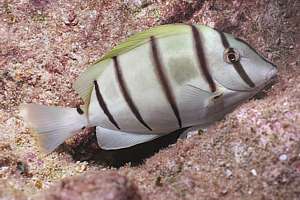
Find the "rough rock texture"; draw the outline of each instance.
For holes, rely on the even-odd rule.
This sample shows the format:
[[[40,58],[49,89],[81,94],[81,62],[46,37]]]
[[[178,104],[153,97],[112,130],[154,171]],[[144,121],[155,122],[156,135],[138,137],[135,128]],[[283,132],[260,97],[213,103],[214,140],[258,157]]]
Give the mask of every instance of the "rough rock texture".
[[[80,176],[70,178],[66,178],[58,184],[47,191],[38,195],[33,199],[42,200],[59,200],[57,199],[66,200],[87,200],[91,199],[104,200],[140,200],[141,196],[138,194],[136,186],[130,181],[125,177],[120,175],[115,172],[108,172],[103,171],[99,172],[91,172],[85,173]]]
[[[240,0],[230,1],[151,0],[147,1],[131,0],[108,1],[28,0],[19,1],[9,0],[0,0],[0,183],[0,199],[25,199],[44,191],[63,178],[89,171],[98,171],[105,168],[77,146],[86,143],[89,133],[82,133],[68,141],[64,147],[47,156],[39,153],[34,139],[19,116],[18,106],[23,102],[32,102],[50,105],[75,106],[82,102],[72,89],[72,84],[77,76],[90,64],[123,39],[136,32],[158,24],[183,22],[205,24],[231,33],[246,40],[254,47],[278,66],[279,74],[277,83],[264,94],[243,104],[221,121],[210,127],[207,131],[184,140],[180,140],[175,144],[159,152],[139,166],[133,167],[129,165],[118,169],[118,173],[124,175],[137,186],[142,199],[239,199],[300,199],[300,94],[299,43],[300,39],[299,14],[300,6],[298,0],[264,0],[244,1]],[[103,175],[107,183],[119,180],[119,176],[111,179]],[[83,151],[78,158],[73,159],[78,150]],[[81,178],[68,179],[70,184]],[[93,145],[87,145],[87,149],[94,149]],[[70,191],[76,191],[72,185]],[[55,187],[60,188],[61,182]]]
[[[25,181],[26,179],[31,177],[31,175],[28,171],[28,167],[26,163],[20,158],[14,154],[12,150],[10,145],[6,143],[1,143],[0,146],[0,199],[26,199],[26,197],[19,188],[23,187],[17,184],[13,184],[14,181],[17,180]]]

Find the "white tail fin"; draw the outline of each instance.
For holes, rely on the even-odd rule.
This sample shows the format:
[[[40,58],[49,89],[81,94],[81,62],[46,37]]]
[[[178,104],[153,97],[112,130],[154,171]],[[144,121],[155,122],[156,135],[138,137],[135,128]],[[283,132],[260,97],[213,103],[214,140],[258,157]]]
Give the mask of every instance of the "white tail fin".
[[[37,132],[37,136],[40,146],[45,153],[49,153],[54,150],[67,139],[75,134],[80,129],[87,125],[87,120],[84,114],[80,115],[75,108],[54,107],[34,104],[25,104],[20,106],[20,113],[29,127],[33,128]]]

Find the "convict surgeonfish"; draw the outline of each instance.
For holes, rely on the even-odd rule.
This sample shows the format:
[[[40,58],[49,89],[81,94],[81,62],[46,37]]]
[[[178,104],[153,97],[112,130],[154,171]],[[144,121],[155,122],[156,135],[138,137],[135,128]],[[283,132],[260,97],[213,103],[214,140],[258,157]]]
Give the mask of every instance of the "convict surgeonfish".
[[[215,121],[220,119],[243,101],[250,98],[265,86],[277,73],[276,67],[255,51],[252,47],[242,40],[230,35],[202,25],[196,25],[175,24],[155,27],[130,37],[124,42],[114,48],[91,66],[76,80],[74,87],[86,104],[77,108],[54,107],[34,104],[26,104],[21,106],[21,114],[30,127],[36,130],[42,148],[47,153],[51,152],[67,139],[85,127],[96,127],[96,135],[99,146],[104,149],[120,149],[149,141],[179,129],[190,127],[205,127]]]

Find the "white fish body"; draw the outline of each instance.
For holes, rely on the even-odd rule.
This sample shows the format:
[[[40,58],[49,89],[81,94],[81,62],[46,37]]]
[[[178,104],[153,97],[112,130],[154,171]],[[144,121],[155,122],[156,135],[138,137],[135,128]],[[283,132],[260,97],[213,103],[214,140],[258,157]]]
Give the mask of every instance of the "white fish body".
[[[124,148],[148,141],[182,128],[198,126],[205,126],[221,118],[244,100],[248,99],[264,87],[277,72],[277,68],[262,57],[246,43],[228,34],[222,33],[205,26],[175,24],[177,25],[163,25],[135,35],[119,45],[84,72],[74,84],[75,89],[85,101],[85,105],[82,110],[73,108],[55,108],[30,104],[22,106],[22,114],[29,125],[37,130],[41,143],[42,148],[47,152],[51,152],[66,139],[74,134],[83,127],[97,127],[96,132],[99,145],[104,149],[117,149]]]

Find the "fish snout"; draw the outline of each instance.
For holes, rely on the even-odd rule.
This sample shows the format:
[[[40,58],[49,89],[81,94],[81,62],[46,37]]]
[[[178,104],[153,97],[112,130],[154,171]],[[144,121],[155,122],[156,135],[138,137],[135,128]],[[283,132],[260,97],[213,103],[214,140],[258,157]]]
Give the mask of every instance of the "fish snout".
[[[266,75],[266,80],[267,82],[271,80],[272,79],[276,78],[278,70],[276,69],[278,68],[273,67]]]

